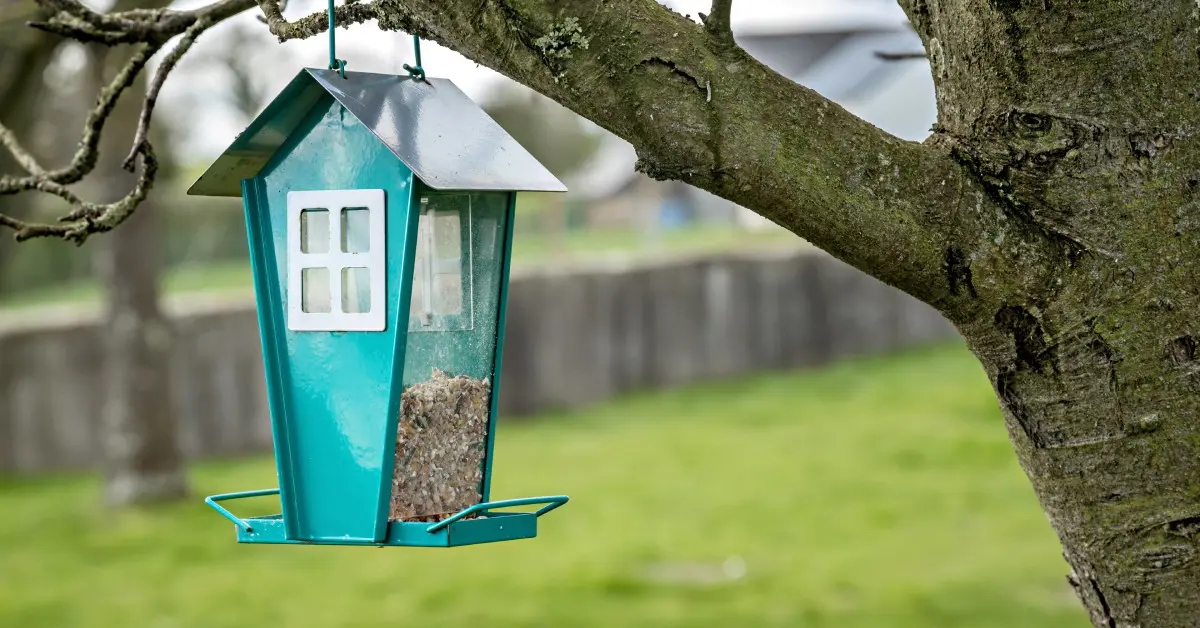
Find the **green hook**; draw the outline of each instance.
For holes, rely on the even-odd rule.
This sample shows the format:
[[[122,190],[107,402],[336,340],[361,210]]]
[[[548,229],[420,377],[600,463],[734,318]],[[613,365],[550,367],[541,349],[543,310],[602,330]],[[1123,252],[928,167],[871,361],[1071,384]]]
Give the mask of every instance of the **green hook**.
[[[426,80],[425,72],[422,66],[420,43],[420,37],[413,35],[415,58],[415,67],[404,63],[403,68],[409,72],[410,77],[416,80]]]
[[[346,61],[336,58],[335,11],[334,0],[329,0],[328,5],[329,33],[329,69],[337,70],[342,78],[345,78],[345,71]]]

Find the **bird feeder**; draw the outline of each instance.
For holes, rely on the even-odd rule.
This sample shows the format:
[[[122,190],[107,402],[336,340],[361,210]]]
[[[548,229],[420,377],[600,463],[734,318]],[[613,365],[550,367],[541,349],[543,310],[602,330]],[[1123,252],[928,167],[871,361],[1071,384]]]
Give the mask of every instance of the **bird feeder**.
[[[205,502],[235,524],[238,542],[389,546],[455,546],[535,537],[538,517],[568,501],[565,496],[489,501],[516,192],[565,192],[565,186],[449,80],[307,68],[300,72],[192,186],[189,195],[241,197],[245,207],[279,488],[211,496]],[[280,514],[241,519],[218,502],[278,493]]]

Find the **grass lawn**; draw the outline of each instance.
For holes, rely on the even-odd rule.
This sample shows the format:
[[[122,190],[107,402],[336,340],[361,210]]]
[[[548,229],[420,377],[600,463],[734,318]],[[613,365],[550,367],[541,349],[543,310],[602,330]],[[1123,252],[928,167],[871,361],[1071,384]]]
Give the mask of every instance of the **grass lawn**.
[[[640,256],[664,252],[673,254],[711,252],[766,245],[802,245],[800,240],[788,232],[774,231],[760,233],[744,232],[728,228],[691,228],[663,233],[657,243],[646,242],[640,233],[621,231],[582,231],[568,234],[560,241],[541,234],[526,234],[517,236],[514,241],[514,265],[527,265],[593,258],[606,255]],[[226,263],[198,265],[175,268],[164,274],[163,289],[168,294],[244,291],[248,294],[252,288],[252,277],[248,263]],[[0,296],[0,310],[80,303],[85,304],[97,302],[102,294],[100,286],[94,281],[81,281]]]
[[[193,473],[197,497],[183,504],[108,515],[97,506],[98,485],[90,478],[0,482],[0,625],[17,627],[249,627],[412,626],[679,627],[1084,628],[1088,625],[1064,578],[1057,543],[1009,447],[998,410],[981,370],[962,346],[950,345],[896,357],[849,362],[823,372],[782,374],[631,398],[575,414],[501,426],[493,492],[497,498],[566,493],[573,501],[543,519],[538,539],[449,550],[244,546],[233,543],[233,526],[202,505],[201,494],[276,486],[270,459],[204,464]],[[237,508],[243,515],[265,512],[272,503]]]

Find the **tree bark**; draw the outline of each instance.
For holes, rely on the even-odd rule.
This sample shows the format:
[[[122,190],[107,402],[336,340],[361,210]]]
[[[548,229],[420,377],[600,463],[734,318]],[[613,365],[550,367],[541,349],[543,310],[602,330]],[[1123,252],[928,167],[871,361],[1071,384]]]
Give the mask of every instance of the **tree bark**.
[[[102,328],[105,350],[105,404],[100,408],[106,477],[104,498],[110,506],[123,506],[181,498],[188,495],[185,462],[179,447],[176,423],[171,404],[169,368],[171,330],[160,308],[159,283],[162,268],[160,220],[156,206],[156,195],[152,194],[132,217],[97,243],[94,256],[97,273],[106,288],[106,313]],[[137,176],[121,167],[139,118],[139,93],[145,88],[141,80],[115,109],[101,143],[96,172],[98,201],[109,202],[123,196],[134,184]],[[95,86],[104,85],[105,49],[91,48]]]

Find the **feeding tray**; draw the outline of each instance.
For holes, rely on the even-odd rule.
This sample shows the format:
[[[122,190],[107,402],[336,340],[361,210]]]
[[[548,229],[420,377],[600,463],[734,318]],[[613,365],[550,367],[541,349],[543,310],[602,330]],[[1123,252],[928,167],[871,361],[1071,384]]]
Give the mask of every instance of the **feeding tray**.
[[[477,504],[437,522],[392,522],[387,537],[381,542],[357,542],[343,538],[300,540],[288,539],[282,516],[278,514],[263,517],[239,518],[216,502],[280,494],[278,488],[212,496],[206,499],[207,504],[235,524],[238,543],[278,544],[349,545],[438,547],[450,547],[534,538],[537,534],[537,521],[539,517],[567,503],[569,497],[561,496],[515,499]],[[495,509],[542,504],[535,512],[494,512]]]

